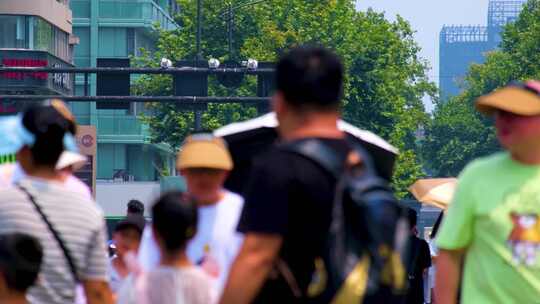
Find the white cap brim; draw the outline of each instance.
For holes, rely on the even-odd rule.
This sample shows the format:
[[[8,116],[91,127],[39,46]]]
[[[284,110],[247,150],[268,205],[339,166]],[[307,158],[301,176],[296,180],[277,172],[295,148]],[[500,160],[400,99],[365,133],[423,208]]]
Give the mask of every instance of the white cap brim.
[[[78,153],[73,152],[69,151],[63,151],[56,165],[56,169],[59,170],[63,169],[67,167],[72,166],[74,170],[77,170],[84,166],[87,161],[87,157]]]

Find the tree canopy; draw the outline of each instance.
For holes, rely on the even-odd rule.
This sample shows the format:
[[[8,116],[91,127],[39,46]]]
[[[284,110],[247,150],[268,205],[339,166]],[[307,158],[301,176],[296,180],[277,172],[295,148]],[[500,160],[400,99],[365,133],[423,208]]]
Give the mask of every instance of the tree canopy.
[[[276,61],[283,52],[295,45],[306,43],[320,44],[335,50],[342,58],[346,68],[345,96],[343,106],[343,117],[350,123],[378,134],[401,150],[396,170],[394,184],[398,197],[406,196],[406,188],[423,174],[415,152],[416,148],[415,133],[420,126],[428,123],[428,117],[424,110],[422,99],[426,94],[433,96],[437,93],[434,84],[429,81],[426,74],[428,67],[426,61],[418,57],[419,47],[413,39],[413,31],[408,22],[398,16],[395,21],[390,21],[382,14],[371,11],[364,12],[356,11],[354,0],[269,0],[235,10],[233,56],[237,61],[252,58],[262,61]],[[140,57],[136,61],[143,66],[156,65],[161,57],[177,60],[195,57],[195,1],[179,0],[182,10],[176,19],[181,26],[180,30],[170,32],[160,31],[157,50]],[[151,104],[152,115],[146,116],[154,142],[166,142],[177,148],[184,136],[193,130],[193,114],[165,104]],[[223,63],[228,57],[227,26],[226,1],[204,1],[204,9],[202,49],[204,59],[217,58]],[[242,120],[255,116],[257,111],[252,107],[237,105],[217,105],[213,104],[203,116],[203,128],[211,130],[229,122]],[[137,88],[141,94],[171,94],[171,80],[164,76],[141,77]],[[242,86],[233,90],[220,86],[214,78],[210,80],[210,95],[231,96],[255,96],[255,79],[246,78]],[[232,6],[239,4],[233,1]]]
[[[433,175],[442,176],[456,176],[468,162],[477,157],[488,155],[500,149],[494,131],[492,120],[483,116],[474,109],[474,103],[478,97],[488,93],[515,80],[540,79],[540,0],[529,0],[518,19],[505,27],[500,48],[487,54],[484,64],[472,65],[466,77],[465,88],[463,93],[448,100],[439,102],[433,114],[433,118],[427,126],[425,139],[422,143],[422,158]]]

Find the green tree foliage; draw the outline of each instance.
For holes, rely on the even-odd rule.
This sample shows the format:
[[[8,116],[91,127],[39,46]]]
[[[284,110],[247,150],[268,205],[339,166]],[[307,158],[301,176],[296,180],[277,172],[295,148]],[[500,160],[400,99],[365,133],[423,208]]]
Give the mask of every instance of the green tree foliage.
[[[437,105],[433,118],[426,128],[426,137],[422,144],[422,157],[434,175],[441,176],[456,176],[468,162],[478,157],[488,155],[500,149],[495,134],[492,121],[478,113],[474,108],[474,103],[477,98],[494,90],[514,80],[540,79],[540,0],[530,0],[525,6],[523,11],[516,22],[508,25],[504,31],[500,49],[487,54],[485,63],[471,67],[466,78],[466,88],[462,94]]]
[[[282,52],[295,45],[305,43],[318,43],[334,49],[342,58],[347,69],[343,113],[346,120],[361,128],[375,132],[400,149],[401,153],[396,170],[395,186],[398,196],[403,197],[408,186],[423,174],[415,153],[415,131],[429,120],[423,109],[422,99],[426,94],[434,96],[436,92],[434,85],[428,81],[426,74],[427,63],[417,57],[419,48],[413,39],[413,32],[409,24],[399,16],[395,22],[389,22],[383,15],[372,11],[357,12],[353,0],[268,0],[236,11],[233,49],[237,59],[255,58],[260,61],[275,61]],[[173,32],[160,32],[159,44],[155,53],[144,56],[137,61],[142,65],[156,65],[162,56],[175,60],[194,57],[195,26],[195,1],[180,0],[183,10],[177,19],[183,29]],[[152,108],[154,115],[146,117],[155,141],[165,141],[177,147],[183,137],[192,130],[193,114],[179,111],[172,105],[153,104]],[[226,1],[204,1],[204,21],[202,50],[204,58],[216,57],[222,62],[228,58],[226,22],[222,16]],[[203,117],[203,126],[208,129],[213,129],[228,122],[242,120],[256,115],[255,108],[237,105],[211,105]],[[171,94],[171,81],[166,76],[143,78],[138,87],[140,94]],[[255,92],[255,79],[248,79],[238,90],[227,90],[211,79],[210,94],[225,96],[253,96]]]

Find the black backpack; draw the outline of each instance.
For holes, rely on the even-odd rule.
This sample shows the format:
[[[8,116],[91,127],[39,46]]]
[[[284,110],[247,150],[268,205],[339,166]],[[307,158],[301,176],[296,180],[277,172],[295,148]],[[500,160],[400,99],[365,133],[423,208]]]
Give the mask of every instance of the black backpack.
[[[409,228],[406,210],[399,206],[387,181],[377,175],[371,157],[362,147],[352,139],[348,140],[352,150],[344,163],[332,149],[319,139],[304,139],[281,145],[282,150],[302,156],[312,161],[337,180],[331,224],[324,251],[315,261],[315,269],[312,282],[307,291],[300,290],[288,265],[279,258],[273,269],[280,274],[297,298],[324,298],[331,303],[402,303],[407,286],[407,275],[404,265],[404,252],[407,246]]]

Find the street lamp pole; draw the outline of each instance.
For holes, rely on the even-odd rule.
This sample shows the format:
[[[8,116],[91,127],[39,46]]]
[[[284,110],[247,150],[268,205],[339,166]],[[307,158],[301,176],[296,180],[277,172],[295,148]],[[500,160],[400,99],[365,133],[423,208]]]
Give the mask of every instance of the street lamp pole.
[[[197,13],[196,34],[196,60],[197,62],[202,59],[201,48],[202,23],[202,0],[197,0]]]
[[[202,0],[197,0],[197,21],[196,28],[197,26],[196,33],[196,66],[199,67],[199,61],[202,59],[201,48],[202,22]],[[200,131],[202,128],[201,118],[202,114],[201,111],[196,110],[194,113],[194,117],[195,131]]]
[[[234,7],[232,1],[228,3],[226,11],[222,10],[221,18],[227,16],[228,38],[228,44],[229,60],[234,60],[233,47],[234,22],[235,14],[236,10],[246,7],[261,3],[268,0],[256,0],[254,1],[248,1],[235,6]]]
[[[233,7],[231,2],[229,2],[228,7],[228,44],[230,60],[233,60],[233,37],[234,15],[235,10],[248,6],[260,3],[267,0],[255,0]],[[199,67],[199,63],[202,58],[201,46],[202,26],[202,0],[197,0],[197,12],[196,35],[196,66]],[[195,131],[200,131],[202,125],[201,121],[202,111],[195,111],[194,115]]]
[[[233,36],[233,30],[234,20],[232,3],[230,2],[229,1],[228,8],[228,44],[229,60],[234,60],[233,49],[233,40],[232,42]]]

